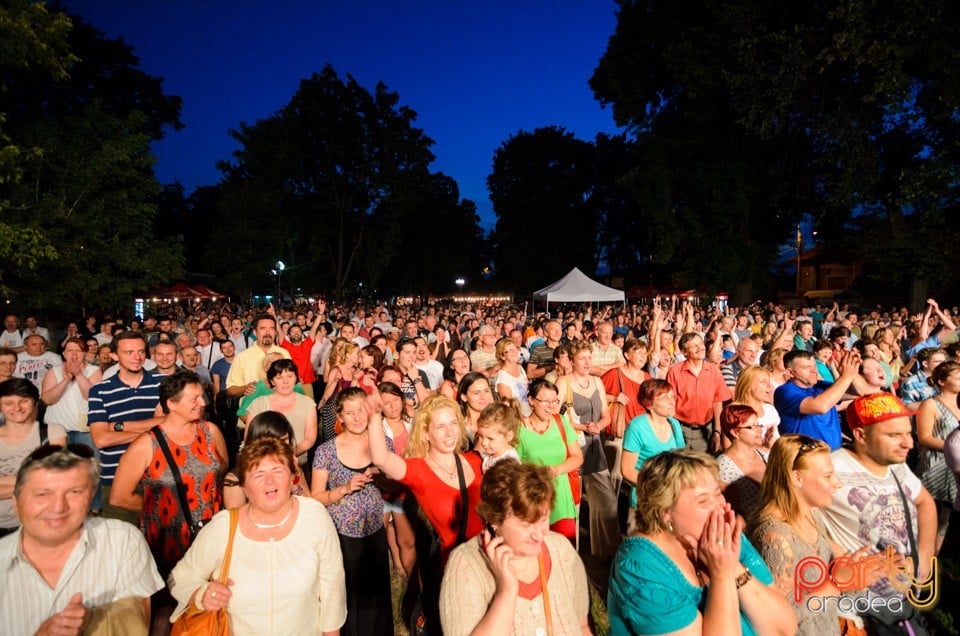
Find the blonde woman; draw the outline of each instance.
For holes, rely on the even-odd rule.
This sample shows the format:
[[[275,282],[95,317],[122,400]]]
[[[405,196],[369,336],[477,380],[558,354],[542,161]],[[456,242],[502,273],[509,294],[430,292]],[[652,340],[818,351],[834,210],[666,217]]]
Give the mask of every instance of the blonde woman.
[[[779,436],[778,428],[781,419],[773,403],[774,384],[771,372],[762,366],[750,366],[743,369],[738,377],[734,390],[733,403],[749,406],[758,414],[758,422],[763,428],[764,446],[768,451]]]
[[[816,636],[837,635],[841,633],[836,604],[825,603],[819,612],[807,608],[807,597],[795,600],[795,576],[797,564],[807,557],[817,557],[824,563],[845,552],[826,537],[826,533],[813,516],[818,508],[829,506],[840,483],[835,475],[829,447],[826,443],[803,435],[789,434],[780,438],[770,454],[761,489],[760,507],[750,527],[750,535],[773,574],[774,585],[792,605],[798,622],[798,634]],[[821,587],[808,591],[808,595],[836,597],[841,593],[828,579]],[[869,554],[869,548],[865,547],[851,555],[856,562]],[[850,580],[849,574],[836,573],[834,578]],[[867,583],[875,582],[878,572],[871,571],[872,581],[868,579]],[[816,577],[804,575],[812,580]]]
[[[440,545],[440,558],[429,564],[427,555],[420,556],[422,587],[421,602],[429,633],[441,633],[439,619],[439,589],[444,563],[453,548],[480,533],[483,525],[476,509],[480,501],[481,457],[475,452],[460,453],[465,437],[463,415],[455,402],[443,395],[428,397],[415,415],[404,458],[389,450],[383,428],[379,396],[371,396],[370,405],[372,413],[367,431],[372,461],[386,476],[407,486],[416,498],[419,505],[435,531]]]

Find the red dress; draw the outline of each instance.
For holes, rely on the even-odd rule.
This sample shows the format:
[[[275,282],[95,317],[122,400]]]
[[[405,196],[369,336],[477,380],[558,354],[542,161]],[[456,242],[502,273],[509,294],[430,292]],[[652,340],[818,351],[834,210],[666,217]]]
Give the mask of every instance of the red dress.
[[[184,555],[192,542],[190,530],[182,511],[175,481],[164,454],[153,435],[150,434],[153,452],[149,463],[141,478],[143,489],[143,505],[140,518],[140,528],[144,534],[160,573],[164,578]],[[209,423],[201,422],[197,427],[197,435],[188,445],[177,445],[166,435],[166,441],[181,474],[193,521],[208,521],[221,509],[221,494],[219,480],[222,463],[210,433]],[[162,434],[158,427],[155,433]]]
[[[401,483],[407,485],[416,498],[418,503],[438,535],[444,562],[455,545],[460,524],[460,491],[459,487],[449,485],[436,475],[423,458],[406,458],[407,470]],[[463,455],[473,470],[475,479],[467,485],[468,513],[465,539],[469,539],[479,534],[482,529],[482,522],[476,511],[477,506],[480,502],[480,483],[482,459],[478,453],[471,451]]]

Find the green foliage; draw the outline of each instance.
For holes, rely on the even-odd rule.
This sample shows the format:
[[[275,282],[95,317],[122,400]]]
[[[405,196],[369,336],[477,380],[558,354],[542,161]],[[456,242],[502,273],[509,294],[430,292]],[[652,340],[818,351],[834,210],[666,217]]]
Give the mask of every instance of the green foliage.
[[[633,177],[638,203],[657,237],[657,257],[669,263],[677,279],[695,283],[698,276],[726,286],[766,270],[775,254],[767,247],[788,239],[799,218],[814,218],[822,244],[868,259],[868,270],[886,277],[901,259],[923,266],[922,276],[937,276],[937,271],[921,265],[925,244],[903,229],[919,226],[935,233],[945,229],[956,206],[960,40],[959,7],[950,1],[893,3],[846,1],[799,3],[621,0],[616,31],[590,82],[600,102],[612,105],[615,119],[637,137],[641,158]],[[954,244],[956,233],[940,235]],[[911,219],[898,227],[900,217]]]
[[[11,0],[0,5],[0,95],[7,93],[10,89],[8,72],[30,70],[53,82],[67,78],[67,67],[77,59],[68,52],[67,37],[72,24],[65,14],[47,12],[44,4],[25,0]],[[40,263],[57,259],[57,252],[40,229],[7,222],[0,222],[0,293],[6,294],[10,290],[4,283],[3,275],[13,268],[32,270]],[[19,182],[23,174],[22,162],[35,159],[42,151],[35,147],[21,147],[6,133],[7,115],[0,107],[0,215],[6,218],[10,200],[6,189]]]
[[[220,187],[219,224],[236,230],[237,243],[212,241],[206,260],[227,288],[240,293],[259,281],[262,290],[272,288],[268,272],[278,259],[291,267],[283,274],[284,288],[301,286],[333,288],[337,296],[356,290],[361,281],[367,289],[376,286],[393,267],[401,267],[408,291],[410,279],[433,285],[433,274],[446,276],[447,267],[423,270],[413,268],[436,266],[436,255],[420,253],[418,246],[424,242],[438,247],[436,254],[453,255],[454,251],[442,244],[454,236],[466,240],[478,234],[476,214],[467,202],[459,202],[455,184],[444,176],[428,174],[432,141],[415,125],[416,113],[399,102],[399,96],[380,82],[371,93],[348,75],[343,79],[328,65],[322,72],[302,81],[292,100],[277,113],[252,125],[242,124],[231,133],[241,145],[232,162],[221,163],[224,178]],[[452,225],[445,238],[435,230],[426,237],[417,234],[433,213],[443,211]]]
[[[558,272],[565,273],[576,265],[586,272],[594,272],[600,257],[600,246],[597,239],[600,217],[590,199],[594,184],[595,153],[593,145],[556,126],[514,134],[498,148],[494,155],[493,170],[486,182],[498,221],[492,236],[492,247],[497,281],[519,291],[528,291],[556,279]]]
[[[12,229],[9,241],[20,249],[38,250],[41,235],[46,255],[57,255],[57,260],[21,260],[27,267],[14,266],[4,271],[13,298],[21,306],[69,311],[93,305],[107,309],[128,305],[136,293],[180,276],[182,259],[180,246],[155,242],[152,229],[157,212],[158,185],[153,174],[149,143],[161,136],[165,125],[179,126],[180,99],[163,95],[159,80],[136,70],[137,60],[122,41],[109,40],[76,17],[68,42],[74,60],[67,79],[53,83],[48,75],[29,69],[15,69],[8,76],[10,90],[0,96],[0,109],[9,115],[4,128],[19,146],[37,150],[20,158],[21,179],[3,184],[3,197],[8,203],[5,213]]]

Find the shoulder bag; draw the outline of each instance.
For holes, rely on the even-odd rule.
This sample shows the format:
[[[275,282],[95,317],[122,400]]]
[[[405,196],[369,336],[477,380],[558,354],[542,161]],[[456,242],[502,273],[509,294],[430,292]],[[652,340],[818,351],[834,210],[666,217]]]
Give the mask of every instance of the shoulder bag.
[[[215,611],[209,610],[200,610],[192,603],[189,608],[177,618],[172,627],[171,636],[230,636],[229,616],[225,607]],[[239,509],[230,509],[230,527],[228,539],[219,577],[215,580],[224,585],[227,584],[234,540],[239,518]]]
[[[578,469],[566,473],[569,481],[574,504],[579,505],[581,501],[581,478]],[[566,458],[570,458],[570,454],[563,420],[560,415],[555,414],[555,418],[564,444]]]

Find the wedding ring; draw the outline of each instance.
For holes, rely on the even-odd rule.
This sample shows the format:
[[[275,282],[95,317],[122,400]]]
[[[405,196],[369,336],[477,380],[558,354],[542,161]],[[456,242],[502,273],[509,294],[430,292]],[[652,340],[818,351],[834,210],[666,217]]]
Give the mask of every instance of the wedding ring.
[[[724,542],[723,539],[719,539],[718,538],[717,543],[719,546],[723,546]]]
[[[217,594],[214,590],[214,592],[212,592],[212,598],[215,599],[217,598]]]

